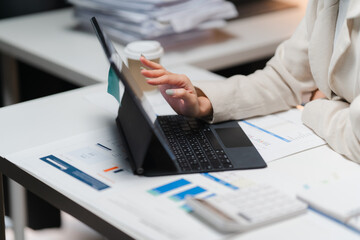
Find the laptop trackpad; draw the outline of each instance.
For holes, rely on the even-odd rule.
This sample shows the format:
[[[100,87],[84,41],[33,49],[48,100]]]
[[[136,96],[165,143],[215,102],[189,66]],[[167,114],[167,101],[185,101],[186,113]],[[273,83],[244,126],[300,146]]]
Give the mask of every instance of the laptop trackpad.
[[[219,137],[226,148],[227,148],[248,147],[253,146],[251,142],[240,127],[233,127],[229,128],[219,128],[215,129],[216,132]]]

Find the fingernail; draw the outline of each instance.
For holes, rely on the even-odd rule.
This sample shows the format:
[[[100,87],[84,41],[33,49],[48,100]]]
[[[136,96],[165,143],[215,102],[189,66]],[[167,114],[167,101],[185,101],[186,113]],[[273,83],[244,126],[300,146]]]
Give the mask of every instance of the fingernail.
[[[142,57],[146,58],[142,53],[141,56]]]
[[[174,90],[172,89],[167,89],[165,92],[166,94],[171,96],[174,95]]]

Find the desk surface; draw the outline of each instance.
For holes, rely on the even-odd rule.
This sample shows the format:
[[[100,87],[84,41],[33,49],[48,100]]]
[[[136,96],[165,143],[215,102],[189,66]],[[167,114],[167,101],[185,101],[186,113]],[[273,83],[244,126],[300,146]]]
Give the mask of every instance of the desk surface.
[[[107,66],[104,55],[95,36],[91,34],[75,30],[78,22],[74,19],[72,9],[67,9],[8,19],[0,21],[0,51],[5,53],[81,86],[102,82],[106,80]],[[197,47],[190,45],[185,49],[173,50],[166,53],[161,62],[168,66],[183,64],[190,64],[210,70],[215,70],[247,62],[272,55],[278,44],[290,36],[303,16],[306,0],[290,0],[294,2],[299,2],[300,7],[275,12],[229,22],[222,32],[233,36],[229,40],[212,43],[205,43]],[[120,53],[124,47],[117,45]]]
[[[0,125],[0,155],[2,156],[17,152],[24,149],[35,147],[40,145],[111,125],[115,125],[114,119],[116,114],[103,109],[87,100],[86,96],[105,92],[106,86],[101,84],[23,103],[0,109],[0,118],[4,124]],[[240,172],[244,177],[257,179],[289,192],[295,191],[305,183],[327,179],[334,176],[339,177],[360,173],[360,166],[344,159],[326,146],[322,146],[269,163],[268,169],[246,170]],[[244,234],[236,236],[232,239],[262,239],[266,238],[275,239],[358,239],[359,235],[332,221],[312,212],[308,213],[297,218]],[[104,228],[95,228],[106,236],[110,236],[106,231],[116,234],[116,221],[110,216],[105,216],[95,212],[87,207],[86,200],[82,201],[72,200],[71,195],[61,194],[59,188],[47,185],[38,180],[32,182],[39,188],[38,193],[46,197],[46,190],[51,192],[48,200],[78,218],[91,226],[96,227],[96,221],[105,221],[98,224]],[[31,188],[32,184],[23,181],[31,179],[31,175],[24,169],[17,168],[17,172],[22,176],[14,179]],[[145,236],[133,229],[124,227],[119,229],[135,238],[150,239],[155,236]],[[159,178],[134,178],[131,182],[140,181],[144,184],[158,184],[164,177]],[[204,71],[198,73],[197,78],[210,77],[216,77],[213,75],[204,75]],[[16,167],[6,165],[6,169],[10,169],[14,175]],[[77,207],[81,207],[80,211],[70,212]],[[188,72],[195,72],[196,68],[189,68]],[[175,229],[179,225],[170,225]],[[5,166],[4,161],[0,165]]]

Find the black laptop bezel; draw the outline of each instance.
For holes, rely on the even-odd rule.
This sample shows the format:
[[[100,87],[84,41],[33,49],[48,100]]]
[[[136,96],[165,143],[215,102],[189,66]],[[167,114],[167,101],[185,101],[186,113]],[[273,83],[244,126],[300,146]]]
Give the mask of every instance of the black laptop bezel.
[[[141,113],[145,120],[148,126],[155,136],[163,148],[166,152],[169,159],[171,161],[176,165],[176,158],[166,140],[157,126],[150,118],[144,109],[142,105],[141,99],[136,95],[132,85],[127,81],[131,81],[136,82],[132,78],[130,71],[124,63],[122,67],[121,71],[114,60],[114,54],[118,54],[115,49],[107,35],[103,31],[98,23],[97,19],[95,17],[91,17],[91,22],[94,28],[96,34],[104,50],[111,67],[114,71],[117,76],[121,81],[124,85],[126,93],[137,106],[137,108]],[[142,174],[140,169],[144,166],[145,159],[133,159],[135,162],[135,172],[138,174]],[[179,171],[179,169],[176,170]]]

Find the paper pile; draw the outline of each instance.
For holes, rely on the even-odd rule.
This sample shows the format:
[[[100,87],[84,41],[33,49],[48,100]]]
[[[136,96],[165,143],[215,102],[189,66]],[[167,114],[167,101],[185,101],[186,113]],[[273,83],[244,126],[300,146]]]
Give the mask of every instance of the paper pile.
[[[69,0],[75,7],[75,15],[79,20],[83,26],[89,26],[89,20],[92,16],[96,16],[109,34],[125,43],[142,39],[154,39],[162,36],[201,30],[205,29],[221,27],[225,25],[225,20],[237,16],[237,10],[233,4],[224,0]]]

